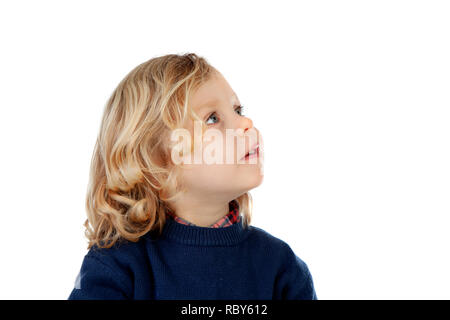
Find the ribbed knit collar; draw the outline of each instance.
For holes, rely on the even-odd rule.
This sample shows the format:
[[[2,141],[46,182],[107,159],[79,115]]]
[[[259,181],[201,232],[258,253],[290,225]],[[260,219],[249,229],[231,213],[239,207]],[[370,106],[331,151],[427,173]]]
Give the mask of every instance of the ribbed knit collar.
[[[172,219],[167,219],[165,223],[161,237],[183,244],[197,246],[229,246],[237,244],[245,239],[249,235],[248,228],[243,227],[243,220],[241,217],[240,221],[230,226],[221,228],[215,228],[186,225],[179,223]]]
[[[242,217],[240,214],[240,207],[238,201],[235,199],[229,202],[229,213],[207,227],[213,228],[226,227],[231,225],[239,221]],[[195,224],[185,219],[180,217],[175,213],[169,209],[166,212],[168,218],[173,219],[178,222],[183,224],[190,225],[195,225]]]

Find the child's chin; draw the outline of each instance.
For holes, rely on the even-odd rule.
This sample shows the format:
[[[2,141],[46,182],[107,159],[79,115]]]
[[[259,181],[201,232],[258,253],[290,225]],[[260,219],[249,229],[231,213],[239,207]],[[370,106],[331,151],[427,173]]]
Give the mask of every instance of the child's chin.
[[[262,184],[262,183],[264,179],[264,175],[258,172],[258,173],[252,176],[253,177],[248,177],[246,183],[247,181],[247,186],[248,190],[254,189],[255,188]]]

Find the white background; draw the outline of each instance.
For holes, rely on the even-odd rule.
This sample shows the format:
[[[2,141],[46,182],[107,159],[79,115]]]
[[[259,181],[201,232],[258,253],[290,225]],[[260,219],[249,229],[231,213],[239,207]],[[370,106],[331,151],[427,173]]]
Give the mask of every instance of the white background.
[[[194,52],[204,57],[223,73],[263,136],[265,144],[265,177],[262,185],[251,191],[254,198],[253,224],[286,241],[309,266],[319,299],[450,299],[450,167],[450,3],[444,1],[115,1],[5,1],[0,4],[1,57],[0,61],[1,213],[0,299],[66,299],[71,292],[87,246],[82,225],[86,217],[84,205],[91,156],[106,100],[123,77],[135,66],[154,57],[170,53]]]

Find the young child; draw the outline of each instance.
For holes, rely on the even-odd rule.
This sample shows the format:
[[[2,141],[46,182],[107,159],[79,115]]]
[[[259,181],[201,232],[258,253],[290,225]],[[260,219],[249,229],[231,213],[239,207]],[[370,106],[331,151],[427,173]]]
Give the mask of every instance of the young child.
[[[307,266],[293,251],[288,244],[257,227],[250,225],[252,212],[252,199],[249,191],[262,183],[263,141],[251,120],[243,114],[243,108],[237,96],[222,75],[203,58],[193,53],[180,55],[171,54],[154,58],[136,67],[120,83],[107,102],[92,160],[86,203],[88,218],[84,224],[89,244],[73,289],[68,299],[184,299],[317,299],[312,278]],[[234,134],[230,142],[229,132]],[[245,142],[239,145],[236,140]]]

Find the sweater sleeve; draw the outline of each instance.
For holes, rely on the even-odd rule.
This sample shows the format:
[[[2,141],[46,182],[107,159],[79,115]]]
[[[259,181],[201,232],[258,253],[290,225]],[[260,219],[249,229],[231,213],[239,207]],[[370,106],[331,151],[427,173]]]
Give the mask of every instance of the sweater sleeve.
[[[80,271],[75,282],[75,286],[67,300],[117,300],[128,299],[130,290],[125,284],[123,276],[118,272],[104,262],[94,256],[86,255],[84,258]]]
[[[311,274],[306,263],[293,253],[294,252],[290,249],[289,259],[285,269],[279,275],[275,284],[274,296],[274,300],[317,300],[317,298]]]

